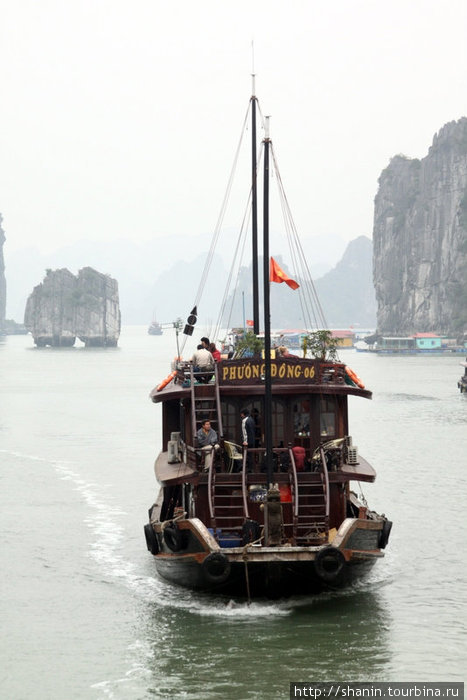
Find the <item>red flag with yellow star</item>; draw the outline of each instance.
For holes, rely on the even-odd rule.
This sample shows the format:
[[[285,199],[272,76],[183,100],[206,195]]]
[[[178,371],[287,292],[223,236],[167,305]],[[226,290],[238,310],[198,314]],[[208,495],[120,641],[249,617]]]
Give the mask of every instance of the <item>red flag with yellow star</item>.
[[[280,283],[285,282],[288,286],[294,290],[296,290],[300,285],[286,274],[272,257],[270,259],[270,281],[273,282]]]

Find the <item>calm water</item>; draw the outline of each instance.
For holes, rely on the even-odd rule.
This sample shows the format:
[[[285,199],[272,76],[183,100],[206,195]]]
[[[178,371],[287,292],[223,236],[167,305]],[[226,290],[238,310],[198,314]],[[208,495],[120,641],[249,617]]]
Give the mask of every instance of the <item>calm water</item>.
[[[193,699],[287,699],[289,681],[361,680],[372,681],[465,681],[466,671],[466,547],[467,397],[456,390],[463,357],[383,357],[346,350],[342,357],[374,392],[374,401],[351,398],[351,433],[360,452],[378,469],[377,483],[363,487],[370,506],[389,515],[395,524],[387,553],[368,581],[344,593],[278,603],[265,602],[227,607],[224,601],[172,588],[157,578],[142,532],[156,489],[152,466],[159,444],[160,409],[149,402],[148,393],[169,371],[169,361],[176,353],[172,336],[150,337],[142,327],[124,328],[118,350],[35,350],[30,337],[10,337],[0,343],[0,426],[2,566],[1,621],[2,625],[0,697],[11,700],[188,698]]]

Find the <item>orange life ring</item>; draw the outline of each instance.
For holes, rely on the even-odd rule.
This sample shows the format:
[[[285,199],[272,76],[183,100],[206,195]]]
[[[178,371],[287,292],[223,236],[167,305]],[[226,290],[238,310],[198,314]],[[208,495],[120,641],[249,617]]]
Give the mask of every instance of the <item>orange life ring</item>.
[[[174,369],[157,387],[157,391],[160,391],[168,385],[173,379],[176,375],[177,373]]]
[[[347,366],[345,366],[345,370],[350,379],[359,387],[364,390],[365,386],[359,377]]]

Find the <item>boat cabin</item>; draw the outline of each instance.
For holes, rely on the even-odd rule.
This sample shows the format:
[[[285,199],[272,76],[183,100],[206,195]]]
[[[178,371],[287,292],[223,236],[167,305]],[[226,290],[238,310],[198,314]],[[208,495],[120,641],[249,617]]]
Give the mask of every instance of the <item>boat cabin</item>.
[[[215,529],[219,528],[238,538],[246,518],[262,524],[264,519],[261,508],[268,486],[265,463],[265,442],[262,420],[264,413],[264,361],[260,358],[241,358],[217,362],[212,376],[207,383],[197,376],[190,363],[180,363],[173,381],[159,391],[155,389],[151,394],[152,401],[163,403],[163,449],[156,462],[156,477],[164,487],[166,507],[162,509],[161,519],[171,519],[174,508],[182,505],[190,518],[195,515]],[[288,356],[271,360],[272,392],[272,430],[274,482],[278,485],[284,516],[285,534],[295,543],[327,537],[330,529],[339,527],[351,508],[351,498],[348,485],[350,480],[374,481],[375,471],[359,456],[348,435],[347,397],[350,393],[371,399],[371,393],[350,380],[344,364]],[[216,452],[212,469],[207,473],[204,468],[204,452],[198,448],[196,434],[204,419],[209,419],[218,436],[220,449]],[[255,423],[255,448],[243,448],[240,411],[246,407]],[[315,516],[316,530],[311,538],[309,523]],[[306,532],[300,530],[300,517],[306,525]],[[299,491],[301,504],[297,504]]]

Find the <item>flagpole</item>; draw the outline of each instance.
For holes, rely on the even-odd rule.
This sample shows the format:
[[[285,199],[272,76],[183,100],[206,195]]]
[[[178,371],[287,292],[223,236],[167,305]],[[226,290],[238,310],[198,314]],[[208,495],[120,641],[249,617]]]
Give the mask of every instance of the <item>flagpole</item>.
[[[264,307],[265,363],[265,393],[264,416],[266,463],[266,468],[268,488],[271,488],[273,481],[273,455],[272,432],[272,394],[271,371],[271,339],[270,316],[270,274],[269,267],[270,263],[269,246],[269,148],[270,144],[269,131],[269,117],[265,117],[264,157],[263,207],[263,275]]]

